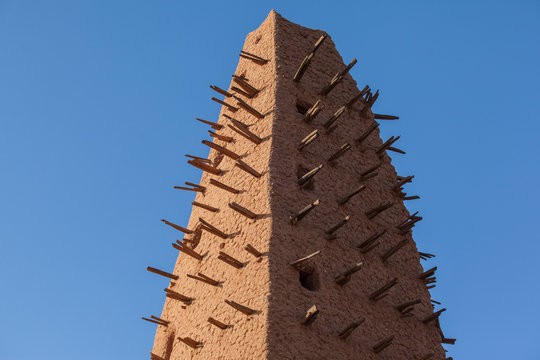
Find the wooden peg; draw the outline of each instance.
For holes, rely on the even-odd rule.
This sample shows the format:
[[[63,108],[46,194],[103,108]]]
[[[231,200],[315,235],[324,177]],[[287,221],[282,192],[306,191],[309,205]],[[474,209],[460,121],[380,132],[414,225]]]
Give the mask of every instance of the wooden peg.
[[[233,95],[227,91],[220,88],[216,86],[212,85],[210,85],[210,88],[219,93],[227,97],[231,97]]]
[[[299,266],[300,265],[306,261],[321,253],[321,250],[319,250],[309,255],[296,260],[289,265],[296,267],[297,269]]]
[[[346,108],[346,106],[343,106],[337,110],[323,125],[326,129],[330,128],[339,118],[342,115]]]
[[[401,313],[402,313],[408,309],[413,307],[415,305],[421,303],[421,300],[419,299],[414,299],[416,300],[409,301],[399,304],[395,306],[395,309]]]
[[[320,203],[319,199],[318,199],[313,202],[305,207],[297,213],[291,216],[290,217],[291,224],[295,225],[296,224],[302,219]]]
[[[422,217],[417,217],[407,222],[403,225],[399,227],[398,227],[400,231],[399,232],[400,235],[404,235],[405,234],[411,229],[415,226],[415,224],[423,219]]]
[[[251,315],[256,311],[245,306],[239,304],[233,301],[225,300],[226,303],[237,310],[247,315]]]
[[[401,187],[407,183],[410,183],[414,177],[414,175],[409,176],[405,177],[398,181],[399,182],[395,185],[394,185],[392,189],[395,191],[399,190]]]
[[[389,151],[391,151],[402,154],[406,154],[406,152],[398,148],[392,147],[390,146],[386,149]]]
[[[211,160],[210,160],[206,158],[195,156],[187,154],[185,154],[185,156],[192,159],[197,160],[204,163],[211,164]]]
[[[238,108],[225,102],[214,97],[213,97],[210,99],[224,106],[229,110],[233,112],[239,111],[238,110]]]
[[[421,259],[425,260],[435,257],[435,255],[429,253],[419,252],[419,255]]]
[[[179,337],[178,338],[180,341],[194,349],[201,348],[199,347],[203,347],[203,344],[200,342],[193,339],[189,337],[183,337],[185,338]]]
[[[219,251],[218,259],[219,259],[232,266],[238,269],[242,268],[244,267],[244,263],[243,263],[226,253],[222,251]]]
[[[366,104],[366,107],[362,110],[364,111],[367,107],[371,108],[379,96],[379,91],[378,89],[374,95],[369,97],[369,99]]]
[[[366,129],[366,131],[359,136],[355,141],[359,144],[361,144],[375,129],[379,127],[379,124],[375,122]]]
[[[179,276],[163,271],[152,267],[147,267],[147,271],[169,278],[174,280],[178,280]]]
[[[222,183],[214,179],[210,179],[209,183],[224,190],[228,191],[235,194],[239,194],[240,192],[240,191]]]
[[[247,125],[225,114],[223,114],[223,116],[229,119],[234,125],[235,126],[228,125],[231,129],[238,133],[249,140],[258,145],[262,142],[262,139],[255,134],[249,130]]]
[[[388,258],[394,254],[402,248],[407,244],[408,240],[409,239],[405,238],[391,248],[385,253],[383,254],[381,258],[383,262],[387,262],[385,261],[389,259]]]
[[[443,338],[445,337],[441,338],[441,343],[446,344],[455,345],[456,339],[448,338]]]
[[[336,160],[344,154],[350,149],[351,149],[351,145],[348,143],[346,143],[339,148],[335,153],[333,153],[327,161],[330,162],[332,162]]]
[[[218,286],[219,285],[219,281],[213,279],[199,272],[197,275],[198,276],[187,274],[187,277],[206,283],[214,286]]]
[[[203,256],[196,252],[191,248],[185,245],[184,243],[177,240],[177,242],[172,244],[173,247],[181,252],[194,258],[200,261],[203,259]]]
[[[204,192],[204,190],[200,188],[191,188],[179,186],[173,186],[174,189],[184,190],[189,191],[200,192]]]
[[[303,121],[307,123],[311,123],[315,117],[319,114],[321,110],[323,110],[325,106],[324,105],[321,101],[322,100],[317,100],[307,111],[304,115],[304,117]]]
[[[151,352],[149,352],[150,354],[150,360],[166,360],[166,359],[155,354]]]
[[[346,105],[347,108],[351,108],[356,102],[362,98],[369,89],[369,86],[366,85],[364,89],[357,95],[350,100]]]
[[[242,50],[239,55],[240,57],[245,58],[254,62],[260,65],[263,65],[269,62],[269,60],[265,59],[253,54]]]
[[[207,140],[202,140],[202,143],[212,148],[226,156],[230,157],[231,159],[236,160],[240,158],[240,155],[239,155],[228,149],[222,146]]]
[[[252,175],[257,178],[259,178],[263,175],[262,174],[253,169],[251,166],[247,165],[244,161],[240,160],[237,160],[235,164],[235,166]]]
[[[373,346],[373,350],[375,353],[379,353],[380,352],[393,343],[394,335],[391,336],[386,338],[381,341],[375,345]]]
[[[231,325],[227,325],[211,317],[209,317],[208,320],[208,322],[223,330],[229,328],[230,326]]]
[[[254,97],[254,95],[246,92],[243,90],[235,86],[233,86],[232,85],[231,90],[250,99]]]
[[[416,196],[416,195],[414,196],[409,196],[403,197],[403,200],[413,200],[421,198],[419,197],[421,196]]]
[[[422,323],[426,324],[434,320],[438,319],[442,312],[446,311],[446,308],[444,308],[426,317],[422,320]]]
[[[351,198],[362,191],[366,189],[366,185],[361,185],[347,195],[337,200],[338,205],[343,205],[348,202]]]
[[[253,255],[258,258],[262,256],[262,253],[260,252],[256,249],[250,244],[247,244],[244,249]]]
[[[346,284],[350,279],[352,274],[360,270],[364,262],[360,262],[355,265],[336,277],[335,276],[335,281],[338,285],[342,286]]]
[[[184,233],[189,234],[193,233],[193,231],[185,228],[181,226],[175,224],[163,219],[160,220],[167,225],[172,227]]]
[[[357,246],[359,248],[360,248],[363,253],[367,253],[370,250],[375,247],[374,245],[376,240],[385,234],[388,231],[385,229],[380,232],[374,234]]]
[[[327,36],[326,35],[322,35],[317,41],[314,46],[312,50],[304,59],[297,70],[294,76],[293,77],[293,81],[296,82],[300,81],[300,80],[304,74],[308,67],[316,51],[324,41],[325,40]]]
[[[225,239],[229,236],[228,235],[209,223],[203,219],[204,218],[199,217],[199,222],[200,222],[202,226],[201,227],[202,229],[207,231],[223,239]]]
[[[221,175],[222,171],[221,170],[217,168],[197,160],[188,160],[188,164],[189,164],[206,172],[216,175]]]
[[[397,284],[397,278],[395,278],[390,281],[377,290],[370,294],[369,298],[374,301],[378,301],[379,300],[387,295],[387,291]]]
[[[197,188],[201,190],[203,190],[203,193],[206,189],[206,187],[202,186],[201,185],[189,182],[185,182],[186,185],[191,186],[195,188]]]
[[[351,335],[353,331],[365,321],[365,318],[364,318],[357,322],[354,322],[349,325],[342,331],[338,334],[338,336],[341,340],[345,340]]]
[[[144,317],[142,317],[140,318],[146,321],[167,327],[168,327],[169,322],[158,318],[157,319],[153,319],[157,317],[150,316],[153,318],[151,319]],[[157,320],[158,319],[160,320]]]
[[[237,105],[245,110],[259,119],[265,118],[264,117],[264,115],[260,113],[260,112],[256,110],[244,101],[241,99],[235,96],[234,96],[237,101]]]
[[[335,75],[327,86],[324,87],[321,91],[321,95],[324,96],[328,95],[331,90],[340,82],[341,82],[344,77],[357,62],[357,58],[354,58],[346,67],[345,69]]]
[[[328,235],[332,234],[344,225],[350,220],[350,216],[348,214],[345,218],[338,223],[333,226],[329,229],[324,232]]]
[[[309,325],[317,318],[319,311],[316,306],[317,305],[313,305],[306,313],[301,323],[303,325],[309,326],[307,325]]]
[[[300,151],[306,146],[308,145],[317,139],[320,135],[319,131],[320,130],[316,129],[305,137],[306,138],[303,138],[297,148]]]
[[[247,93],[251,95],[252,97],[257,95],[259,91],[259,90],[249,84],[247,79],[239,76],[233,75],[233,81],[238,85]]]
[[[433,275],[436,271],[437,270],[437,266],[434,267],[420,274],[418,278],[420,279],[424,279],[428,278]]]
[[[191,304],[191,303],[194,299],[181,294],[168,288],[163,289],[166,293],[166,297],[172,298],[173,299],[178,300],[188,305]]]
[[[394,143],[401,137],[399,136],[398,136],[394,138],[394,136],[392,136],[380,147],[376,150],[376,154],[381,155],[383,152],[385,150]]]
[[[221,135],[216,133],[209,130],[208,131],[211,137],[216,138],[216,139],[230,143],[234,140],[232,137],[228,136]]]
[[[388,115],[376,114],[372,114],[374,115],[374,119],[385,120],[396,120],[400,118],[398,116]]]
[[[194,206],[196,206],[212,212],[219,212],[219,209],[206,204],[201,203],[196,201],[193,201],[191,204]]]
[[[217,130],[221,130],[223,127],[223,125],[217,123],[202,119],[198,118],[195,119],[205,124],[210,125],[213,129]]]
[[[322,164],[317,167],[311,170],[305,174],[297,180],[298,185],[302,186],[308,183],[324,166],[323,164]]]
[[[394,203],[390,202],[377,207],[370,210],[365,213],[365,215],[369,218],[367,219],[372,219],[382,212],[388,209],[394,205]]]
[[[251,219],[255,219],[257,215],[253,212],[242,206],[234,202],[232,202],[228,204],[230,208],[231,208],[241,214]]]

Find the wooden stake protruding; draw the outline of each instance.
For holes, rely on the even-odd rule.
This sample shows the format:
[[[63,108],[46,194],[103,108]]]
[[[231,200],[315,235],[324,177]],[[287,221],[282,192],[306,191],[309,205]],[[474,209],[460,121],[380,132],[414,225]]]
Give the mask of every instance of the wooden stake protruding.
[[[224,330],[230,327],[230,325],[225,324],[220,321],[217,320],[212,317],[209,317],[207,321],[212,324],[221,329]]]
[[[375,345],[373,346],[373,350],[375,353],[379,353],[380,352],[393,343],[394,335],[391,336],[386,338],[381,341]]]
[[[400,149],[393,147],[389,146],[387,149],[387,150],[402,154],[406,154],[406,152]]]
[[[422,260],[427,260],[434,257],[436,256],[433,254],[421,252],[419,252],[419,255]]]
[[[335,281],[338,285],[342,286],[346,284],[350,279],[352,274],[360,270],[364,262],[360,262],[355,265],[336,277],[335,276]]]
[[[213,166],[207,164],[201,161],[195,160],[188,160],[188,164],[189,164],[206,172],[216,175],[221,175],[222,171],[219,169]]]
[[[184,233],[188,234],[192,234],[193,232],[193,230],[187,229],[183,227],[176,224],[170,222],[164,219],[161,219],[161,221],[167,225],[172,227]]]
[[[413,175],[401,178],[396,185],[393,186],[392,190],[396,191],[400,190],[401,187],[407,183],[410,183],[415,176]]]
[[[219,285],[219,281],[213,279],[199,272],[197,275],[193,275],[187,274],[187,278],[188,277],[192,279],[200,281],[214,286],[218,286]]]
[[[166,360],[166,359],[155,354],[151,352],[149,352],[150,354],[150,360]]]
[[[200,222],[202,226],[201,227],[202,229],[207,231],[223,239],[225,239],[229,236],[228,235],[206,221],[203,218],[199,217],[199,222]]]
[[[362,191],[366,189],[366,185],[361,185],[347,195],[337,200],[338,205],[343,205],[349,201],[352,197],[356,195]]]
[[[374,115],[374,119],[385,120],[396,120],[400,118],[397,116],[390,115],[376,114],[372,114]]]
[[[239,304],[233,301],[227,300],[225,300],[226,303],[237,310],[247,315],[252,315],[255,311],[255,310]]]
[[[377,175],[379,174],[374,172],[374,171],[378,169],[382,164],[382,162],[378,162],[378,163],[371,167],[361,173],[359,181],[364,181],[368,179]]]
[[[190,191],[199,192],[203,192],[205,191],[204,187],[194,187],[190,188],[181,186],[173,186],[174,189],[176,189]]]
[[[256,144],[257,145],[261,143],[262,139],[258,136],[249,130],[247,125],[225,114],[223,114],[223,116],[229,119],[233,124],[233,125],[228,124],[228,127],[250,141]]]
[[[365,215],[369,218],[367,219],[372,219],[382,212],[392,207],[395,204],[392,202],[388,202],[390,203],[387,203],[372,209],[366,212]]]
[[[256,249],[250,244],[247,244],[244,249],[253,255],[258,258],[262,256],[263,254]]]
[[[317,206],[318,206],[320,202],[319,198],[313,202],[305,207],[297,213],[293,215],[290,216],[290,218],[291,224],[295,225],[296,224],[302,219],[311,211]]]
[[[259,119],[261,119],[265,117],[265,115],[264,115],[245,102],[245,101],[233,95],[237,102],[237,105],[245,110]]]
[[[226,253],[222,251],[219,251],[218,259],[238,269],[242,268],[244,267],[244,263],[243,263]]]
[[[296,268],[300,267],[298,266],[300,265],[306,261],[321,253],[321,250],[320,250],[302,258],[296,260],[290,264],[292,266]]]
[[[316,306],[317,305],[313,305],[306,313],[301,323],[302,325],[306,325],[307,326],[311,324],[316,319],[319,312],[319,311]]]
[[[178,280],[179,276],[151,267],[147,267],[147,271],[163,276],[174,280]]]
[[[321,45],[324,41],[326,39],[327,35],[322,35],[317,41],[314,46],[312,50],[304,59],[297,70],[294,76],[293,77],[293,81],[296,82],[300,81],[300,80],[304,74],[317,50]]]
[[[350,108],[359,100],[369,91],[369,86],[366,85],[362,91],[357,95],[350,100],[346,105],[347,108]]]
[[[348,143],[346,143],[339,148],[341,149],[339,149],[329,157],[327,161],[330,162],[332,162],[336,160],[343,155],[349,150],[351,149],[351,145]]]
[[[375,122],[373,124],[368,127],[364,133],[363,133],[356,139],[354,140],[359,144],[361,144],[375,129],[379,127],[379,124]]]
[[[357,246],[363,253],[367,253],[368,252],[378,245],[379,244],[375,241],[379,238],[384,235],[387,231],[387,229],[386,229],[374,234]]]
[[[191,302],[195,299],[192,298],[181,294],[168,288],[163,289],[166,293],[166,297],[181,301],[182,302],[188,305],[192,303]]]
[[[250,166],[243,161],[241,160],[237,160],[235,164],[235,166],[250,174],[257,178],[259,178],[263,175],[262,174],[258,172]]]
[[[202,255],[196,252],[191,248],[185,245],[184,243],[177,240],[176,243],[172,243],[172,246],[176,249],[183,253],[192,257],[200,261],[204,258]]]
[[[141,317],[141,319],[142,319],[149,322],[168,327],[168,326],[170,322],[162,319],[158,317],[152,315],[151,318]]]
[[[421,303],[421,300],[419,299],[414,299],[416,300],[409,301],[399,304],[395,306],[395,309],[403,315],[409,314],[413,309],[414,307],[414,305]]]
[[[311,170],[305,174],[297,180],[298,185],[302,186],[308,183],[324,166],[323,164],[322,164]]]
[[[321,110],[323,110],[325,106],[319,98],[311,107],[310,107],[304,115],[304,117],[303,121],[307,123],[311,123],[315,117],[319,114]]]
[[[229,111],[234,112],[238,111],[238,108],[223,101],[214,97],[213,97],[210,99],[226,107]]]
[[[196,118],[196,120],[208,125],[210,125],[213,129],[217,130],[221,130],[223,127],[223,125],[217,123],[202,119],[198,118]]]
[[[259,92],[259,90],[249,84],[247,79],[244,77],[233,75],[232,77],[234,82],[239,85],[242,89],[252,97],[256,96]]]
[[[376,150],[376,154],[380,155],[378,156],[382,155],[383,152],[400,138],[400,136],[395,137],[393,136],[392,136],[385,142]]]
[[[320,135],[319,131],[320,130],[316,129],[305,137],[306,138],[303,138],[297,148],[300,152],[303,148],[311,143],[317,139]]]
[[[328,240],[333,240],[335,237],[334,233],[340,228],[344,225],[350,220],[350,216],[348,214],[345,218],[338,223],[333,226],[329,229],[325,231],[327,241]]]
[[[346,108],[346,106],[343,106],[337,110],[323,125],[325,129],[329,129],[340,117],[344,112]]]
[[[438,319],[442,312],[446,311],[446,308],[444,308],[426,317],[422,320],[422,323],[426,324],[434,320]]]
[[[240,54],[239,55],[240,57],[245,58],[254,62],[260,65],[263,65],[269,62],[269,60],[265,59],[251,53],[241,50]]]
[[[222,183],[214,179],[210,179],[209,183],[224,190],[228,191],[235,194],[239,194],[240,192],[240,191]]]
[[[403,197],[403,199],[404,201],[409,200],[421,199],[419,198],[421,197],[416,195],[414,196],[407,196]]]
[[[204,163],[211,164],[211,160],[206,158],[195,156],[187,154],[184,155],[187,157]]]
[[[210,88],[222,95],[227,96],[225,97],[230,97],[233,95],[227,91],[222,89],[217,86],[213,85],[210,85]]]
[[[350,70],[357,62],[357,58],[354,58],[346,67],[345,69],[340,72],[337,73],[331,80],[329,84],[322,89],[320,95],[324,96],[328,95],[333,88],[340,82],[342,81],[345,76]]]
[[[222,146],[207,140],[202,140],[202,143],[212,148],[226,156],[230,157],[231,159],[236,160],[240,158],[240,155],[239,155],[228,149]]]
[[[390,256],[394,255],[394,254],[402,248],[408,243],[408,239],[406,238],[405,238],[392,247],[385,253],[383,254],[381,258],[383,262],[386,262]]]
[[[381,299],[387,295],[387,291],[397,284],[397,278],[395,278],[390,281],[377,290],[370,294],[369,298],[374,301],[377,301]]]
[[[420,274],[418,278],[423,280],[428,278],[434,275],[437,269],[437,266],[436,266],[432,268],[428,270],[427,270]]]
[[[349,325],[342,331],[338,334],[338,337],[343,340],[345,340],[351,335],[353,331],[365,321],[365,318],[362,318],[360,321],[356,322],[354,322]]]
[[[240,205],[234,202],[232,202],[228,204],[230,208],[247,217],[251,219],[255,219],[257,216],[255,213]]]
[[[201,203],[196,201],[193,201],[191,204],[194,206],[196,206],[212,212],[219,212],[219,209],[206,204]]]
[[[209,133],[211,137],[216,138],[216,139],[230,143],[234,141],[233,137],[221,135],[214,132],[210,130],[208,130]]]
[[[201,348],[199,347],[203,347],[203,344],[200,342],[193,339],[189,337],[183,337],[185,338],[179,337],[178,338],[180,341],[194,349]]]

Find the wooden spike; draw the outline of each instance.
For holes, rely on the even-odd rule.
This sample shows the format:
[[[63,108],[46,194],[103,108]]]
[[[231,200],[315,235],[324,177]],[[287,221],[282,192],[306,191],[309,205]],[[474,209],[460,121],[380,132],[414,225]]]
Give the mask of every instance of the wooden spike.
[[[333,226],[329,229],[324,232],[328,235],[332,234],[344,225],[350,220],[350,216],[348,214],[345,218],[335,225]]]
[[[297,148],[300,151],[306,146],[308,145],[317,139],[320,135],[319,131],[320,130],[316,129],[305,137],[306,138],[303,138]]]
[[[341,81],[354,65],[356,64],[357,60],[355,57],[346,67],[345,69],[335,75],[332,79],[329,84],[322,89],[320,94],[324,96],[328,95],[333,88]]]
[[[209,317],[207,321],[212,324],[221,329],[226,329],[230,327],[230,325],[227,325],[211,317]]]
[[[419,256],[424,260],[425,260],[435,257],[435,255],[427,253],[419,252]]]
[[[254,97],[254,95],[246,92],[243,90],[235,86],[233,86],[232,85],[231,90],[250,99]]]
[[[375,94],[371,97],[367,103],[365,109],[364,107],[363,112],[367,107],[371,108],[379,96],[379,90],[377,90]]]
[[[254,138],[232,125],[228,124],[227,126],[234,131],[245,138],[251,141],[257,145],[260,144],[261,140],[260,139],[258,140]]]
[[[309,325],[316,319],[319,312],[319,311],[316,306],[317,305],[313,305],[306,313],[301,323],[303,325],[309,326],[307,325]]]
[[[233,76],[233,81],[237,84],[246,92],[254,96],[258,94],[259,90],[252,86],[248,83],[246,78],[234,75]]]
[[[189,305],[194,299],[181,294],[172,290],[168,288],[165,288],[164,291],[165,291],[167,295],[166,296],[183,302],[184,303]]]
[[[370,125],[362,135],[355,140],[358,144],[362,143],[375,129],[379,127],[379,124],[377,123],[372,123],[374,124]]]
[[[399,188],[400,188],[407,183],[410,183],[414,177],[414,175],[413,175],[402,178],[396,185],[394,185],[392,189],[395,190],[399,190]]]
[[[141,319],[142,319],[149,322],[154,323],[158,325],[162,325],[163,326],[168,327],[168,323],[166,323],[155,320],[144,317],[141,317]]]
[[[290,217],[291,224],[295,225],[311,211],[317,206],[318,206],[320,202],[319,199],[318,199],[313,202],[305,207],[297,213],[291,216]]]
[[[366,185],[361,185],[347,195],[337,200],[338,205],[343,205],[347,202],[354,196],[362,191],[366,189]]]
[[[418,278],[421,279],[425,279],[433,275],[437,269],[437,266],[434,267],[420,274]]]
[[[205,191],[199,188],[190,188],[179,186],[173,186],[174,190],[175,189],[190,191],[199,192],[203,192]]]
[[[166,359],[155,354],[151,352],[149,352],[150,354],[150,360],[166,360]]]
[[[448,338],[443,338],[445,337],[441,338],[441,343],[455,345],[456,339]]]
[[[417,304],[421,303],[421,301],[420,299],[417,299],[410,301],[399,304],[395,306],[395,309],[399,311],[401,313],[407,309]]]
[[[321,253],[321,250],[320,250],[302,258],[296,260],[289,265],[296,267],[294,268],[298,268],[300,264],[301,264],[317,255]]]
[[[324,128],[328,129],[329,128],[337,121],[344,112],[346,108],[346,106],[343,106],[340,108],[323,124]]]
[[[384,254],[383,254],[381,258],[384,263],[388,258],[394,254],[402,248],[407,244],[408,240],[409,239],[405,238],[391,248]]]
[[[221,135],[216,133],[209,130],[208,131],[211,137],[230,143],[234,140],[232,137],[228,136]]]
[[[228,204],[230,208],[231,208],[241,214],[251,219],[255,219],[257,216],[255,213],[240,205],[234,202],[232,202]]]
[[[216,86],[212,85],[210,85],[210,88],[219,93],[227,97],[231,97],[233,95],[227,91],[220,88]]]
[[[203,345],[202,343],[193,339],[188,337],[182,338],[183,337],[178,337],[179,340],[194,349],[196,349],[202,347]]]
[[[211,164],[211,160],[201,157],[191,155],[187,154],[185,154],[186,157],[197,160],[204,163]]]
[[[296,82],[300,81],[300,80],[304,74],[308,67],[316,51],[324,41],[325,40],[327,36],[326,35],[322,35],[315,44],[312,50],[304,59],[297,70],[294,76],[293,77],[293,81]]]
[[[244,161],[240,160],[237,160],[235,164],[235,166],[241,169],[257,178],[259,178],[263,175],[262,174],[253,169],[251,166],[247,165]]]
[[[269,60],[265,59],[253,54],[242,50],[239,55],[239,56],[250,60],[260,65],[263,65],[269,62]]]
[[[335,153],[331,155],[329,159],[326,161],[331,162],[332,162],[336,160],[344,154],[350,149],[351,149],[351,145],[348,143],[346,143],[339,148]]]
[[[376,150],[376,154],[382,154],[384,150],[385,150],[398,140],[401,137],[399,136],[398,136],[394,138],[394,136],[392,136],[384,143],[383,144],[380,148]]]
[[[201,203],[199,202],[193,201],[191,204],[194,206],[196,206],[207,210],[213,212],[219,212],[219,209],[206,204]]]
[[[200,261],[203,259],[203,256],[196,252],[192,249],[188,247],[183,243],[177,240],[177,243],[172,243],[172,246],[176,249],[183,253],[188,255]]]
[[[350,100],[346,105],[347,108],[351,108],[356,102],[362,98],[365,93],[369,90],[369,86],[366,85],[364,89],[357,95]]]
[[[229,127],[241,135],[245,137],[256,144],[260,144],[262,141],[262,139],[249,130],[247,125],[225,114],[224,115],[224,116],[233,122],[234,126],[228,125]]]
[[[361,173],[361,177],[364,177],[368,175],[379,168],[382,164],[382,162],[378,162],[378,163]]]
[[[217,130],[221,130],[223,127],[223,125],[217,123],[202,119],[198,118],[195,119],[201,122],[211,126],[213,129]]]
[[[239,194],[240,192],[240,191],[222,183],[214,179],[210,179],[209,183],[224,190],[228,191],[235,194]]]
[[[185,182],[186,185],[191,186],[195,188],[201,189],[201,190],[205,191],[206,189],[206,187],[202,186],[201,185],[189,182]]]
[[[394,203],[390,202],[377,207],[370,210],[365,213],[365,215],[369,218],[367,219],[372,219],[379,214],[384,211],[388,209],[394,205]]]
[[[189,164],[202,170],[215,175],[221,175],[222,171],[221,170],[217,168],[196,160],[188,160],[188,164]]]
[[[240,155],[239,155],[228,149],[222,146],[207,140],[202,140],[202,143],[212,148],[226,156],[230,157],[231,159],[236,160],[240,158]]]
[[[263,254],[256,249],[250,244],[247,244],[244,249],[253,255],[258,258],[262,256]]]
[[[415,224],[423,219],[422,217],[417,217],[409,221],[405,222],[405,224],[398,226],[398,229],[402,231],[398,232],[401,234],[405,232],[406,232],[413,227],[414,227]]]
[[[376,114],[372,114],[374,115],[374,119],[385,120],[396,120],[400,118],[398,116],[388,115]]]
[[[233,301],[225,300],[226,303],[237,310],[247,315],[251,315],[256,311],[245,306],[239,304]]]
[[[373,346],[373,350],[375,353],[379,353],[380,352],[393,343],[394,335],[393,335],[389,337],[384,339],[375,345]]]
[[[385,296],[385,293],[391,288],[397,284],[397,278],[394,278],[383,286],[372,293],[371,293],[369,297],[374,301],[376,301],[380,299]]]
[[[359,179],[360,182],[364,182],[374,177],[378,176],[379,173],[377,172],[373,172],[369,174],[364,176],[361,176]]]
[[[307,123],[311,123],[315,117],[319,114],[321,110],[323,110],[325,106],[322,103],[320,99],[310,107],[304,115],[304,117],[303,121]]]
[[[421,196],[416,196],[416,195],[414,196],[409,196],[403,197],[403,200],[413,200],[421,198],[419,197]]]
[[[147,271],[166,277],[171,279],[178,280],[179,276],[163,271],[152,267],[147,267]]]
[[[233,112],[239,111],[238,110],[238,108],[225,102],[214,97],[213,97],[210,99],[224,106],[229,110]]]
[[[393,147],[389,146],[387,149],[387,150],[395,152],[402,154],[406,154],[406,152],[400,149]]]
[[[446,308],[444,308],[426,317],[422,320],[422,323],[426,324],[436,319],[440,316],[442,312],[446,311]]]
[[[187,274],[187,277],[215,286],[217,286],[219,285],[219,281],[217,281],[199,272],[197,275],[198,276]]]
[[[209,223],[203,219],[204,218],[199,217],[199,221],[202,225],[202,229],[207,231],[221,238],[225,239],[229,236],[228,235]]]
[[[360,262],[355,265],[336,277],[335,276],[335,281],[338,285],[342,286],[346,284],[350,279],[352,274],[360,270],[364,262]]]
[[[244,267],[244,263],[238,260],[226,253],[222,251],[219,251],[218,259],[219,259],[236,268],[239,269]]]
[[[305,174],[297,180],[298,185],[302,186],[308,183],[324,166],[323,164],[322,164],[317,167],[311,170]]]
[[[374,234],[357,246],[358,248],[363,249],[364,249],[374,242],[379,238],[384,235],[387,231],[387,229],[385,229],[380,232]]]
[[[364,318],[357,322],[354,322],[349,325],[342,331],[338,334],[338,337],[343,340],[345,340],[351,335],[353,331],[365,321],[365,318]]]
[[[160,220],[167,225],[168,225],[184,233],[189,234],[193,233],[193,231],[185,228],[181,226],[175,224],[163,219]]]
[[[264,115],[260,113],[260,112],[256,110],[244,101],[241,99],[235,96],[234,96],[237,101],[237,105],[245,110],[259,119],[265,118],[264,117]]]

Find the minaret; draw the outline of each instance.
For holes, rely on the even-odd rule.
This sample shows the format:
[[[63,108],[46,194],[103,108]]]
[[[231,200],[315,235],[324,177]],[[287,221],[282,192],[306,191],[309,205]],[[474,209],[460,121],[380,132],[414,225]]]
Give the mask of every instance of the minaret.
[[[187,162],[203,171],[200,183],[190,179],[174,191],[192,191],[196,194],[189,223],[172,217],[162,220],[178,240],[171,246],[180,253],[173,269],[147,269],[169,280],[164,289],[165,302],[162,315],[144,318],[158,325],[151,358],[155,360],[213,359],[425,359],[446,359],[442,344],[456,341],[443,336],[438,317],[444,309],[436,310],[429,294],[437,267],[420,265],[434,255],[419,252],[412,237],[412,228],[423,218],[408,212],[404,202],[418,197],[405,194],[404,189],[414,176],[397,176],[388,152],[405,153],[397,147],[399,136],[380,139],[377,120],[397,120],[396,116],[375,114],[371,110],[379,94],[366,86],[359,88],[348,72],[356,64],[356,59],[343,61],[329,36],[323,31],[309,29],[287,21],[273,10],[258,29],[248,34],[230,85],[212,84],[221,112],[218,119],[199,119],[212,136],[202,142],[209,147],[209,155],[193,154]]]

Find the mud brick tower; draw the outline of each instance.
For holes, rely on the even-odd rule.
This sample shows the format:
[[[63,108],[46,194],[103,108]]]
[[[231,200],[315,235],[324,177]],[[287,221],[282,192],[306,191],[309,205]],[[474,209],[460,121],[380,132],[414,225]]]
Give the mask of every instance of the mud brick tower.
[[[408,212],[403,201],[419,198],[404,193],[403,188],[414,176],[397,176],[387,152],[405,153],[393,145],[400,136],[383,141],[379,136],[378,120],[394,120],[397,116],[374,114],[371,110],[379,95],[366,86],[360,89],[348,73],[357,60],[345,64],[327,33],[290,23],[273,10],[259,28],[248,35],[230,86],[211,85],[216,92],[213,100],[221,105],[220,117],[213,121],[198,119],[208,127],[211,138],[202,142],[210,148],[208,157],[187,155],[189,163],[203,171],[201,181],[174,188],[196,193],[188,225],[172,217],[163,221],[180,240],[171,245],[180,253],[172,272],[148,267],[149,271],[171,280],[164,289],[165,301],[162,315],[143,318],[158,325],[150,358],[156,360],[212,359],[417,359],[446,359],[442,344],[456,341],[443,336],[438,317],[446,309],[436,310],[428,292],[435,281],[436,267],[424,270],[420,262],[434,255],[418,252],[412,237],[412,228],[423,218]]]

